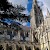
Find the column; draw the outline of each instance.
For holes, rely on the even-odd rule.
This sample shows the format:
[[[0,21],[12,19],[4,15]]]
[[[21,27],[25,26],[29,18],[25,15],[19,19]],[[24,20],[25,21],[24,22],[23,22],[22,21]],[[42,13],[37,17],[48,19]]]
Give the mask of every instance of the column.
[[[6,40],[7,36],[7,29],[5,29],[4,32],[4,40]]]
[[[50,38],[49,36],[50,32],[47,32],[47,36],[48,44],[48,50],[50,50],[49,38]]]
[[[30,41],[33,42],[33,30],[30,29]]]
[[[32,47],[31,45],[31,50],[35,50],[33,45]]]
[[[6,44],[4,42],[3,47],[3,49],[6,50]]]
[[[13,44],[12,49],[12,50],[16,50],[16,44]]]
[[[18,37],[20,41],[20,31],[18,31]]]
[[[24,44],[22,49],[25,50],[26,50],[25,46]]]
[[[27,32],[24,31],[23,35],[23,39],[25,42],[25,37],[26,39],[25,34]]]
[[[12,30],[12,34],[11,35],[13,39],[14,36],[14,30]]]
[[[31,30],[30,28],[29,37],[31,43]]]
[[[14,30],[12,30],[12,34],[14,34]]]
[[[7,35],[7,29],[4,30],[4,35]]]
[[[12,30],[10,36],[10,40],[12,40],[14,32],[14,30]]]

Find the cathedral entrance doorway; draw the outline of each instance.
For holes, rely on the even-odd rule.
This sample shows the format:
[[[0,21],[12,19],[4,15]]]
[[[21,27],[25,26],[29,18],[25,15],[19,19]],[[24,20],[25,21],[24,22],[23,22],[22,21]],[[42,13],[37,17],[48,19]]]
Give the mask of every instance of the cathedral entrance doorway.
[[[12,46],[7,45],[6,48],[6,50],[12,50]]]
[[[0,46],[0,50],[3,50],[3,48],[1,44]]]

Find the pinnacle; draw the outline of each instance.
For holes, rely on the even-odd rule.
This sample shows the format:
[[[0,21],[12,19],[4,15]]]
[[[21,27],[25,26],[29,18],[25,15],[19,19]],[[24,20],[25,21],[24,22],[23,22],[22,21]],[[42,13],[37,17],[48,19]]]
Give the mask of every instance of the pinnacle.
[[[32,1],[37,2],[37,0],[34,0]]]
[[[34,4],[38,3],[37,2],[37,0],[33,0]]]
[[[47,17],[50,13],[48,9],[47,7]]]

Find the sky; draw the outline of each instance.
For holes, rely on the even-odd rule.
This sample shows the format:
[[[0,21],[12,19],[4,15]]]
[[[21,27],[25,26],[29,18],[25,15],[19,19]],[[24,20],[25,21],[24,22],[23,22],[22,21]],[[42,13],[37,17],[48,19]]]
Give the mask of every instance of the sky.
[[[9,0],[10,3],[11,1],[14,6],[19,5],[21,5],[25,7],[27,9],[23,12],[22,13],[29,15],[32,8],[32,2],[34,1],[30,0]],[[43,6],[40,7],[42,7],[42,11],[45,19],[45,17],[47,12],[47,8],[48,8],[50,12],[50,0],[37,0],[40,2],[39,6],[41,3],[42,1]],[[27,25],[29,25],[28,23]]]
[[[10,0],[8,1],[14,3],[12,4],[16,6],[17,5],[21,5],[25,7],[26,9],[26,11],[22,12],[29,15],[30,13],[29,12],[31,11],[32,5],[32,0]],[[47,9],[48,8],[50,12],[50,0],[37,0],[43,3],[44,5],[42,7],[43,13],[45,17]]]
[[[13,3],[13,5],[21,5],[25,7],[26,8],[27,8],[27,4],[28,0],[10,0],[8,1]]]
[[[26,8],[26,10],[21,13],[28,15],[29,15],[29,10],[28,12],[27,8],[28,0],[7,0],[15,6],[17,5],[21,5]]]
[[[50,0],[38,0],[43,2],[42,10],[43,10],[44,19],[46,17],[47,13],[47,9],[48,9],[50,13]]]

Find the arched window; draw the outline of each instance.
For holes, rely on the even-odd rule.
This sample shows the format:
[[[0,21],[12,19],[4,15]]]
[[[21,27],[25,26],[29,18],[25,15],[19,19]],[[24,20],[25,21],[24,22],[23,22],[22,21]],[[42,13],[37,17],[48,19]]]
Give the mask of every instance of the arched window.
[[[30,36],[29,35],[27,31],[26,33],[26,37]]]

